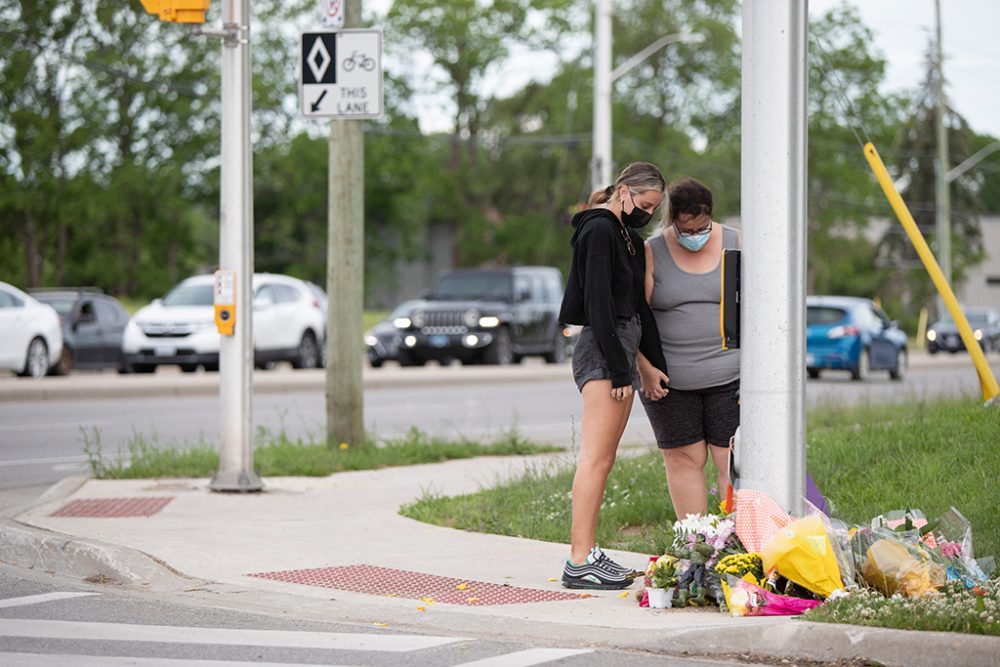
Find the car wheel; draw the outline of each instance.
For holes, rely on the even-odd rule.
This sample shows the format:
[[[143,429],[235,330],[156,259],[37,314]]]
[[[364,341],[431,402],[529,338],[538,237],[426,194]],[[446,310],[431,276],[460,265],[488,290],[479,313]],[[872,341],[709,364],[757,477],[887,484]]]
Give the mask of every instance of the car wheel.
[[[25,377],[40,378],[45,376],[49,370],[48,355],[48,348],[44,340],[36,337],[29,342],[24,369],[18,375]]]
[[[156,365],[146,364],[133,364],[131,367],[131,372],[139,374],[150,374],[154,372],[156,368]]]
[[[820,376],[820,370],[816,368],[808,368],[807,371],[808,377],[812,379],[818,379]]]
[[[868,379],[870,372],[870,364],[869,353],[867,349],[862,349],[859,355],[858,362],[855,368],[851,372],[853,380],[860,381],[865,381]]]
[[[53,375],[69,375],[73,367],[73,357],[71,349],[68,346],[64,345],[59,361],[50,369],[49,373]]]
[[[206,372],[219,372],[219,362],[211,362],[203,364],[203,367]]]
[[[398,354],[398,359],[401,366],[406,367],[424,366],[425,361],[416,357],[412,352],[405,350],[400,350]]]
[[[198,368],[198,364],[181,364],[180,366],[182,373],[192,373],[196,372]]]
[[[317,368],[319,363],[319,349],[314,335],[311,331],[307,331],[303,335],[298,347],[296,357],[292,362],[293,367],[297,369],[308,369]]]
[[[930,355],[935,355],[938,351],[938,350],[937,346],[932,344],[928,346],[927,351]]]
[[[382,364],[384,363],[382,359],[370,359],[369,362],[371,367],[374,368],[380,368],[384,365]]]
[[[557,364],[565,362],[567,356],[566,351],[566,341],[560,329],[556,334],[553,344],[553,348],[551,352],[544,355],[545,361],[550,364]]]
[[[889,375],[892,380],[900,381],[904,379],[908,366],[908,360],[906,350],[901,349],[897,352],[896,365],[889,371]]]
[[[508,329],[501,329],[496,332],[494,341],[484,352],[484,362],[491,365],[499,365],[503,366],[510,365],[514,359],[510,335]]]

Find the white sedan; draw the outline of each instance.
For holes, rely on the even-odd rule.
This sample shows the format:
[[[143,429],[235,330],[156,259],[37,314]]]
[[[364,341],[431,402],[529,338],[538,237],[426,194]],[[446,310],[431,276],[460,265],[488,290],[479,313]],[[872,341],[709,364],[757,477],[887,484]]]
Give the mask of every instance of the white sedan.
[[[0,282],[0,369],[12,371],[24,377],[43,377],[59,360],[62,353],[63,341],[58,313],[51,306],[42,303],[18,289],[4,282]]]

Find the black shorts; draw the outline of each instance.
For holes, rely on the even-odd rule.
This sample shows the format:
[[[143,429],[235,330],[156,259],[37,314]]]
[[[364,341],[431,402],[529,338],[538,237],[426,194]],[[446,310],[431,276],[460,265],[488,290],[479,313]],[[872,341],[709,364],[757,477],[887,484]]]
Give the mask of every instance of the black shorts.
[[[685,390],[671,389],[666,397],[658,401],[651,401],[643,396],[642,401],[653,430],[659,448],[666,449],[681,447],[704,440],[712,446],[727,447],[739,424],[739,379],[728,384],[696,390]]]
[[[585,325],[573,350],[572,365],[574,379],[580,392],[588,381],[610,379],[610,372],[606,361],[598,346],[596,339],[590,327]],[[638,391],[641,385],[636,363],[637,353],[642,331],[639,315],[628,318],[620,318],[616,324],[616,333],[624,349],[630,364],[630,373],[633,389]]]

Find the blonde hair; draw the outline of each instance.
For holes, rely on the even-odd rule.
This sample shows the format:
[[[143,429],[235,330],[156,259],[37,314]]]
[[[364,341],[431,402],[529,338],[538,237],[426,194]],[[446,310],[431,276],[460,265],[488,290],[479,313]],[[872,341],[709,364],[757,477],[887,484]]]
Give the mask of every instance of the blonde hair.
[[[660,171],[655,165],[645,162],[635,162],[624,168],[619,175],[614,184],[593,192],[588,201],[588,205],[592,207],[610,201],[622,184],[638,193],[655,190],[666,195],[666,182]]]

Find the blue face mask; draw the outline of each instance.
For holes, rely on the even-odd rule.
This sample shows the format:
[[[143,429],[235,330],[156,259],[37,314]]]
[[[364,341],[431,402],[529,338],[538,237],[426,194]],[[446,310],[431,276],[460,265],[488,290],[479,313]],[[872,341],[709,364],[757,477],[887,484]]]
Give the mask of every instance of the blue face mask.
[[[710,228],[702,233],[694,235],[684,235],[678,234],[678,240],[681,246],[687,250],[693,252],[699,251],[705,246],[709,239],[711,231]]]

